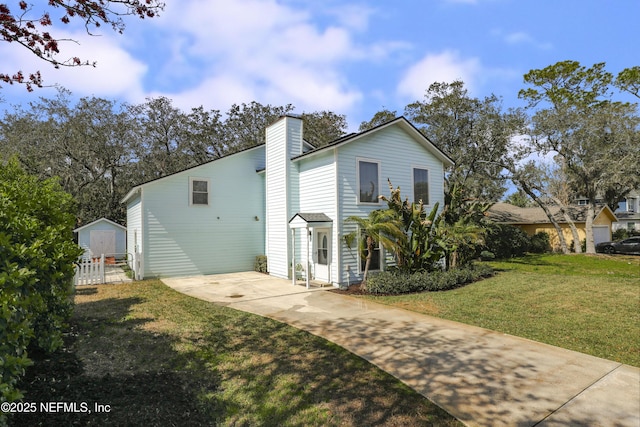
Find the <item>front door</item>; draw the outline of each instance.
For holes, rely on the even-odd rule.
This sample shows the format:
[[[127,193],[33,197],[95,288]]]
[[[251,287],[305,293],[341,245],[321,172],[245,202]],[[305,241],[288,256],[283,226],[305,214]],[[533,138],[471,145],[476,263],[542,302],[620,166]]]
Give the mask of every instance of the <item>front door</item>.
[[[315,278],[316,280],[328,283],[329,281],[330,248],[330,237],[328,229],[319,229],[315,231],[315,250],[316,252],[314,257],[315,265]]]

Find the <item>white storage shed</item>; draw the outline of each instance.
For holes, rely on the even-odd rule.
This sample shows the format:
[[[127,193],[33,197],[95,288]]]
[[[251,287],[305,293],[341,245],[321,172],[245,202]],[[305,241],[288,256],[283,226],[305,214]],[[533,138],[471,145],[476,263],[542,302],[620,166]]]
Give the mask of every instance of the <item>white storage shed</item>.
[[[99,257],[102,253],[108,258],[125,259],[127,254],[126,239],[126,227],[116,223],[106,218],[102,218],[75,229],[74,232],[78,234],[78,243],[85,251],[85,257]]]

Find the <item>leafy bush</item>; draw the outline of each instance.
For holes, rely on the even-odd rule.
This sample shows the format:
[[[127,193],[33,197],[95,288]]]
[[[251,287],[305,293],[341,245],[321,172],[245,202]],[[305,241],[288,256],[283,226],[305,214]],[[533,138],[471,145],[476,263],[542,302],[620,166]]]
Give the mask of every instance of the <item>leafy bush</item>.
[[[486,251],[481,251],[480,256],[481,260],[486,261],[490,261],[495,259],[495,254],[489,251],[488,251],[484,250]]]
[[[485,240],[485,250],[493,253],[497,259],[504,259],[522,256],[531,249],[531,240],[527,234],[521,228],[510,225],[495,224],[488,228],[488,234]]]
[[[399,294],[415,292],[432,291],[440,291],[452,289],[483,278],[493,276],[493,270],[488,264],[474,264],[462,268],[452,269],[448,271],[420,272],[411,274],[403,271],[398,270],[386,271],[374,274],[368,280],[366,284],[367,293],[376,294]]]
[[[545,253],[551,251],[550,241],[550,237],[548,233],[544,232],[539,232],[530,237],[530,252],[535,253]]]
[[[625,239],[630,236],[627,230],[623,228],[619,228],[612,233],[612,240],[617,241],[615,240],[620,240]]]
[[[267,273],[267,257],[264,255],[257,255],[255,259],[254,266],[254,270],[258,272],[265,273]]]
[[[618,240],[622,240],[627,238],[636,236],[640,235],[640,231],[634,230],[630,230],[623,228],[619,228],[612,233],[612,240],[616,241]]]
[[[12,160],[4,165],[0,162],[0,290],[0,385],[0,402],[12,401],[22,397],[15,387],[16,382],[30,363],[26,352],[28,345],[46,353],[56,350],[62,343],[62,331],[71,314],[72,304],[72,281],[75,270],[74,263],[82,251],[73,241],[72,229],[75,223],[75,205],[73,199],[53,180],[40,181],[21,170],[16,161]],[[0,425],[4,421],[0,414]]]

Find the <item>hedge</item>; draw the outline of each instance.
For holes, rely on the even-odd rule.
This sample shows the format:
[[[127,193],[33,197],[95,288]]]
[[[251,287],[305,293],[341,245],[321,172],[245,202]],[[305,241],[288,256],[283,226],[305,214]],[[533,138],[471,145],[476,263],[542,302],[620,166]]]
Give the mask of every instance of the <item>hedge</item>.
[[[368,293],[375,294],[395,295],[398,294],[429,291],[442,291],[456,288],[468,283],[484,278],[494,276],[494,271],[488,264],[473,264],[464,268],[452,269],[448,271],[422,272],[410,274],[398,270],[381,272],[372,274],[368,279],[366,283],[366,289]]]
[[[42,181],[25,173],[14,159],[5,164],[0,163],[0,398],[0,402],[10,402],[23,397],[14,386],[30,362],[27,353],[28,347],[47,353],[54,351],[62,345],[62,332],[71,314],[72,304],[72,281],[75,270],[74,263],[83,251],[73,242],[73,228],[75,224],[75,203],[70,195],[64,192],[54,179]],[[7,421],[0,413],[0,426]]]

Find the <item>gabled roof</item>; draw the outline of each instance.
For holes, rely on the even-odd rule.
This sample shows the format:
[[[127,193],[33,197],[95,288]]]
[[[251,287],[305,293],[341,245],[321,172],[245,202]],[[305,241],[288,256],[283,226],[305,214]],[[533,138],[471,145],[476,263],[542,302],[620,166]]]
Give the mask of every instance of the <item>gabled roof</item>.
[[[235,155],[249,151],[260,147],[264,147],[264,143],[256,146],[247,148],[224,156],[222,157],[216,158],[206,162],[186,168],[182,170],[160,177],[152,179],[142,183],[135,186],[124,196],[120,202],[125,203],[145,185],[168,178],[181,173],[192,170],[217,161],[231,157]]]
[[[537,207],[523,208],[506,203],[495,203],[488,211],[489,218],[499,223],[516,225],[539,224],[547,224],[551,222],[541,207]],[[568,212],[570,217],[574,222],[581,223],[586,222],[587,206],[582,206],[573,205],[568,207]],[[564,216],[561,211],[559,206],[549,206],[549,209],[557,223],[566,223]],[[602,214],[609,216],[612,221],[617,221],[616,216],[607,205],[596,209],[596,218]]]
[[[312,150],[292,158],[293,161],[308,157],[327,150],[336,147],[349,143],[386,128],[394,126],[398,126],[404,130],[421,144],[446,166],[453,166],[454,163],[452,159],[437,147],[414,126],[404,117],[399,117],[395,119],[365,131],[358,133],[349,134],[334,141],[325,146]]]
[[[118,227],[126,231],[126,227],[123,226],[108,219],[103,217],[103,218],[98,219],[90,223],[77,228],[72,231],[74,232],[78,232],[84,229],[94,225],[100,222],[106,222],[110,224]]]
[[[299,217],[308,223],[321,222],[332,222],[332,219],[323,213],[296,213],[289,222],[293,221],[297,217]]]
[[[289,226],[291,229],[315,227],[331,227],[333,222],[332,219],[323,213],[296,213],[289,221]]]

